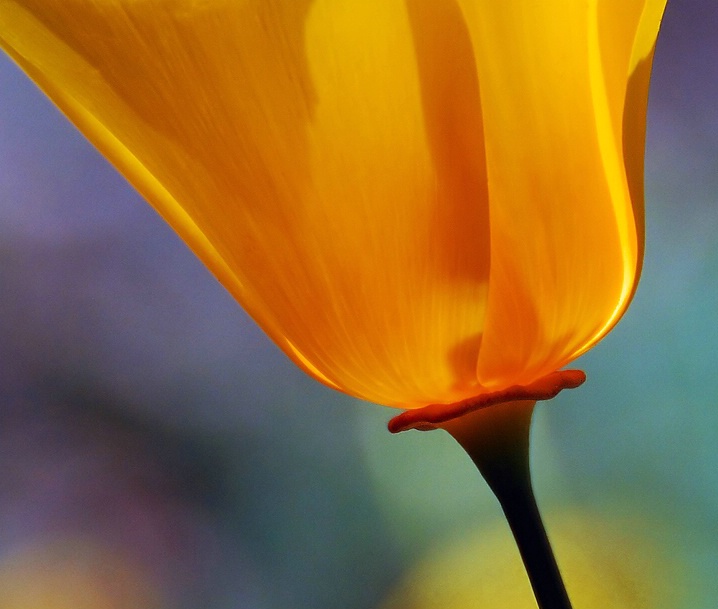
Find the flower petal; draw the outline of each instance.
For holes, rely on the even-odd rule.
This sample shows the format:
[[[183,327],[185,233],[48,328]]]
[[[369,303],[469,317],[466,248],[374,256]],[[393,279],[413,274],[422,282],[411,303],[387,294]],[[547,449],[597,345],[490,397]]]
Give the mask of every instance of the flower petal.
[[[470,38],[460,10],[454,2],[254,0],[133,2],[114,0],[0,0],[2,45],[173,226],[266,331],[300,365],[323,382],[363,398],[389,404],[413,405],[462,399],[477,392],[475,365],[486,306],[490,248],[485,165],[477,73]]]
[[[538,3],[485,1],[474,3],[466,1],[462,5],[471,29],[480,77],[486,142],[492,238],[490,290],[485,332],[478,364],[478,380],[487,387],[504,387],[513,383],[525,384],[566,364],[599,340],[622,315],[634,290],[640,264],[643,210],[637,193],[630,192],[623,152],[624,121],[645,123],[645,99],[632,102],[629,116],[624,116],[626,93],[644,2],[579,2],[556,0]],[[656,26],[642,40],[643,47],[656,33]],[[633,144],[629,154],[643,154],[641,146]]]

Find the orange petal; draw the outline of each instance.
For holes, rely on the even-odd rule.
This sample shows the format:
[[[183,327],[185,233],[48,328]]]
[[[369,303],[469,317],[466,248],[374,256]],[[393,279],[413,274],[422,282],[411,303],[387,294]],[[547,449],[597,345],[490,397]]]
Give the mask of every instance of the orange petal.
[[[484,1],[476,3],[463,2],[475,46],[482,93],[489,187],[492,248],[489,302],[477,374],[482,385],[497,388],[526,383],[566,364],[601,338],[623,314],[635,287],[642,251],[642,206],[639,192],[631,192],[623,148],[624,123],[645,124],[645,89],[626,107],[626,92],[635,62],[632,49],[649,46],[656,36],[660,2],[577,2],[554,0],[537,3]],[[629,145],[631,157],[643,156],[642,145]],[[645,26],[642,15],[647,14],[652,26]]]
[[[622,314],[634,290],[642,254],[642,149],[650,56],[664,2],[660,0],[525,3],[458,0],[373,0],[346,4],[330,0],[218,0],[214,2],[131,2],[120,0],[3,0],[0,4],[0,43],[158,210],[282,349],[309,373],[330,386],[373,401],[408,406],[457,401],[493,389],[527,383],[567,363],[601,338]]]
[[[172,225],[266,331],[298,364],[323,382],[360,397],[388,404],[414,404],[457,399],[477,392],[475,366],[486,304],[489,267],[489,229],[483,141],[477,74],[469,33],[455,3],[369,1],[346,4],[330,0],[178,2],[131,2],[116,0],[3,0],[1,7],[3,46]]]

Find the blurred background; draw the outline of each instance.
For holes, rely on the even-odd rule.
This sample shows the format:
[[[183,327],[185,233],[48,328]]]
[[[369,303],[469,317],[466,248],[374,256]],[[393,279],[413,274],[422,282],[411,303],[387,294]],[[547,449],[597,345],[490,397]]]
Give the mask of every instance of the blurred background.
[[[525,586],[496,503],[469,461],[445,433],[389,435],[384,426],[395,411],[351,400],[304,377],[262,334],[168,228],[4,56],[0,59],[0,609],[192,609],[367,609],[375,607],[530,607],[530,601],[499,599],[499,594]],[[670,0],[656,54],[649,118],[647,161],[647,249],[642,280],[633,304],[617,328],[577,364],[588,372],[587,384],[537,408],[533,432],[533,468],[537,495],[566,570],[577,570],[568,581],[587,608],[625,605],[591,596],[596,589],[630,599],[625,606],[713,609],[718,605],[718,249],[718,6],[712,0]]]

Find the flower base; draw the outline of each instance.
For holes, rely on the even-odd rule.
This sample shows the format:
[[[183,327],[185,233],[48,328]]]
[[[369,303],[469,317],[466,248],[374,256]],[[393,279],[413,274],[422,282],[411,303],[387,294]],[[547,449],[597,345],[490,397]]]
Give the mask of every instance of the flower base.
[[[504,403],[523,400],[528,401],[535,401],[551,399],[564,389],[578,387],[585,381],[586,377],[584,371],[572,369],[553,372],[527,385],[517,385],[498,391],[484,394],[458,402],[450,404],[432,404],[416,409],[405,411],[390,420],[387,427],[392,434],[411,429],[427,431],[443,427],[446,422],[461,417],[478,410]]]

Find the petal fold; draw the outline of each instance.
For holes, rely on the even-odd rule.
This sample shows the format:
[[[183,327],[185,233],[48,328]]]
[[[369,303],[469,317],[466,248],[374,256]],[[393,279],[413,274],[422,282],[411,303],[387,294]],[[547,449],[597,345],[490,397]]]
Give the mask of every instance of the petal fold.
[[[534,381],[557,370],[595,344],[620,318],[634,293],[643,255],[643,154],[649,71],[665,0],[511,0],[0,0],[0,44],[163,216],[274,341],[305,371],[329,386],[367,400],[412,408],[434,403],[452,403]]]
[[[633,125],[645,124],[645,88],[628,93],[637,48],[645,49],[657,34],[660,3],[552,0],[545,2],[467,2],[462,3],[471,31],[480,75],[488,173],[492,246],[489,302],[477,374],[483,386],[499,388],[515,382],[524,384],[561,367],[591,347],[616,323],[628,304],[638,278],[642,253],[643,222],[642,189],[636,186],[634,156],[643,157],[641,133]],[[629,139],[630,160],[624,159],[624,146]]]

